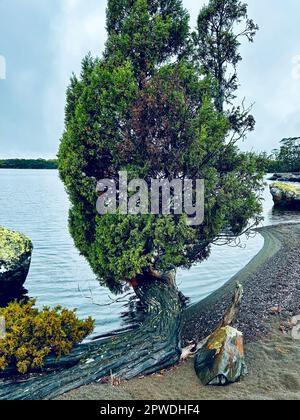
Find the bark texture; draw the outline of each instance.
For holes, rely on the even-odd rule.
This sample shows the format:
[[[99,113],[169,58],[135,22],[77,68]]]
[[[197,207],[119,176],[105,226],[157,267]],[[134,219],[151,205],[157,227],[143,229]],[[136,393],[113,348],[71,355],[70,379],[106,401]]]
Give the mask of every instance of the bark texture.
[[[44,372],[24,378],[4,378],[0,380],[0,400],[29,400],[52,399],[68,391],[112,375],[116,378],[126,380],[142,375],[150,374],[178,363],[181,354],[180,341],[182,305],[176,288],[170,286],[170,282],[165,279],[152,278],[145,281],[135,289],[144,306],[145,317],[140,326],[131,331],[99,341],[77,346],[68,357],[64,357],[58,361],[47,359]]]

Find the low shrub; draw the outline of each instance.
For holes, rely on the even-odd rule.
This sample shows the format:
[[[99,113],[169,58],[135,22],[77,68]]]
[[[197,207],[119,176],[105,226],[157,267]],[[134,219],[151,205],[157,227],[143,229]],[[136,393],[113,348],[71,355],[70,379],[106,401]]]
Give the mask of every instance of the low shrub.
[[[27,302],[13,302],[4,308],[0,308],[0,317],[4,317],[6,325],[6,333],[4,338],[0,339],[0,369],[4,370],[8,367],[16,367],[19,373],[24,374],[33,369],[43,368],[45,356],[54,355],[58,358],[64,355],[68,355],[74,346],[84,340],[94,330],[94,321],[90,317],[83,321],[79,320],[76,315],[76,311],[63,308],[59,306],[53,309],[46,307],[41,310],[35,308],[36,300],[31,300]]]

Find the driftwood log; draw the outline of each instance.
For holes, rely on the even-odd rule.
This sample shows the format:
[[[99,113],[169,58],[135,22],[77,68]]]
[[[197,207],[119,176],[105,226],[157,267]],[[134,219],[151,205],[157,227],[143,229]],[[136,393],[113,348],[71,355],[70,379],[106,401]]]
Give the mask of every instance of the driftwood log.
[[[172,366],[179,362],[181,353],[180,342],[182,303],[177,289],[165,279],[152,278],[151,281],[145,282],[136,288],[136,292],[145,308],[145,317],[139,328],[99,341],[77,346],[69,356],[62,358],[58,361],[47,359],[44,372],[24,378],[25,377],[4,378],[0,379],[0,400],[33,400],[52,399],[64,393],[81,386],[86,385],[110,376],[120,379],[127,380],[140,375],[147,375]]]
[[[241,284],[237,283],[234,293],[231,305],[226,310],[221,322],[215,330],[211,334],[201,341],[197,343],[196,341],[192,341],[188,346],[182,349],[181,360],[185,360],[194,355],[205,346],[211,336],[220,329],[225,327],[232,326],[236,319],[244,294],[244,290]]]
[[[226,311],[222,321],[218,328],[218,329],[223,327],[232,326],[232,325],[235,321],[243,298],[244,292],[242,285],[238,283],[235,290],[233,298],[232,303]]]

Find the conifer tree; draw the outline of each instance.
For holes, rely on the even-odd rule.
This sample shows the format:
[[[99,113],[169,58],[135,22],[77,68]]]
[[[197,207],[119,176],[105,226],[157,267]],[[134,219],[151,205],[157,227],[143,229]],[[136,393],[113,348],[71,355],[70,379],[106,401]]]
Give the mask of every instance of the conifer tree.
[[[65,128],[59,152],[59,170],[71,202],[69,224],[76,246],[87,259],[101,282],[115,292],[120,292],[128,281],[146,276],[154,270],[164,271],[176,267],[189,267],[207,257],[211,243],[224,234],[237,235],[246,227],[250,218],[259,218],[260,206],[257,193],[261,186],[261,173],[253,155],[240,152],[237,147],[226,140],[231,125],[226,115],[218,110],[211,95],[215,83],[212,79],[199,74],[197,63],[179,58],[189,39],[189,20],[180,0],[109,0],[107,12],[108,39],[103,57],[97,60],[88,55],[83,61],[80,78],[73,76],[67,94]],[[189,226],[185,214],[156,215],[151,213],[131,215],[115,214],[98,215],[96,208],[97,195],[96,190],[97,181],[108,178],[117,182],[119,171],[127,171],[129,178],[141,178],[149,183],[152,178],[164,178],[170,181],[175,179],[205,179],[205,219],[203,225]]]

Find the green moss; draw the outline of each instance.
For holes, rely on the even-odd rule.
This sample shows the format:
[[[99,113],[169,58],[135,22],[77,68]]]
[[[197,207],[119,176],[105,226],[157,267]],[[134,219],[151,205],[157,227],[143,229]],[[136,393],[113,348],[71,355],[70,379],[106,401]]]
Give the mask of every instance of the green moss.
[[[300,195],[300,188],[290,184],[281,182],[276,182],[271,185],[272,188],[276,188],[280,189],[283,193],[293,193],[297,195]]]
[[[31,240],[27,237],[17,232],[9,230],[5,228],[0,226],[0,262],[8,264],[12,264],[17,261],[23,256],[31,252],[33,247]]]
[[[208,349],[212,350],[216,350],[217,355],[221,351],[223,346],[224,346],[226,339],[227,338],[234,337],[236,332],[236,330],[229,326],[225,326],[227,327],[220,328],[213,333],[210,337],[207,343],[207,345]]]

